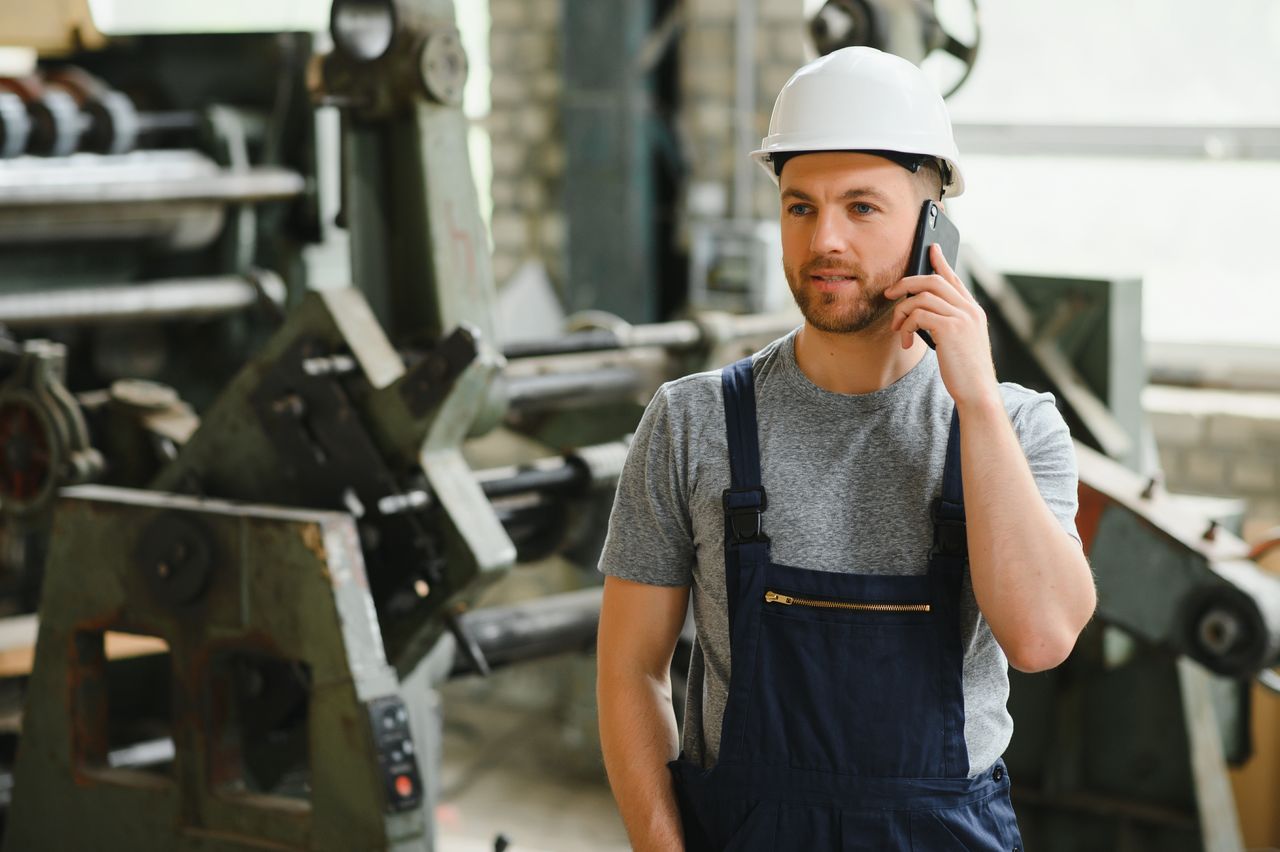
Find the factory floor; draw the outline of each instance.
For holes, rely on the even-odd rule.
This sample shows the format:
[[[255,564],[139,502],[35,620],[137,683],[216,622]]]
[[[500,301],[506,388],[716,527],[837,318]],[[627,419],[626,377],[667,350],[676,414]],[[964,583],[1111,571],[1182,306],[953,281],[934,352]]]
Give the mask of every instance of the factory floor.
[[[594,735],[594,723],[586,702],[592,664],[589,658],[565,658],[528,664],[517,670],[495,673],[491,681],[466,680],[446,685],[443,694],[445,724],[440,803],[436,809],[438,848],[442,852],[493,852],[498,835],[506,837],[510,852],[619,852],[630,848],[606,781]],[[565,700],[564,695],[577,696],[582,700]]]

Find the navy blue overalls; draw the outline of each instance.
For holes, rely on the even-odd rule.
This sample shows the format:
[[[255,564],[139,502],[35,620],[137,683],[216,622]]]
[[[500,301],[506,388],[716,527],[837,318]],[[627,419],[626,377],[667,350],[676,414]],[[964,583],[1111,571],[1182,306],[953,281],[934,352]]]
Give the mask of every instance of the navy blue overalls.
[[[1003,760],[971,780],[965,739],[959,604],[966,551],[958,421],[953,413],[941,497],[934,507],[935,540],[926,575],[884,576],[811,570],[772,563],[761,520],[768,503],[761,482],[753,375],[749,357],[724,370],[723,381],[732,485],[724,493],[731,674],[717,765],[707,770],[683,758],[670,763],[689,850],[768,850],[1019,850],[1021,845]]]

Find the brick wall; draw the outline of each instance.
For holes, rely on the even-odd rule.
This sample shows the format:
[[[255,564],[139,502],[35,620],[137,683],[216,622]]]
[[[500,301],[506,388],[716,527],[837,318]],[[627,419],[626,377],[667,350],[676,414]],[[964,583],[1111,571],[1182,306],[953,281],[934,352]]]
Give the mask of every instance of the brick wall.
[[[491,136],[494,263],[496,281],[502,286],[521,263],[533,257],[544,261],[553,282],[562,283],[567,228],[560,206],[560,183],[566,160],[559,119],[562,0],[490,0],[491,109],[485,124]],[[730,198],[734,159],[748,154],[734,137],[734,22],[740,0],[685,0],[679,49],[682,106],[677,121],[694,182],[720,185]],[[752,146],[765,134],[774,98],[788,76],[806,60],[802,0],[756,0],[759,9],[756,42],[756,106]],[[776,190],[763,174],[753,178],[754,210],[763,218],[774,218],[777,210]]]
[[[564,168],[565,154],[559,131],[561,0],[490,0],[490,23],[491,109],[485,125],[491,137],[494,263],[495,279],[501,287],[524,260],[533,257],[541,258],[555,281],[563,271],[564,221],[559,204],[559,180]]]
[[[1152,385],[1143,392],[1143,406],[1149,416],[1169,489],[1174,492],[1237,497],[1247,500],[1248,526],[1255,529],[1280,523],[1280,394],[1270,393],[1208,390]]]
[[[735,135],[735,25],[739,0],[688,0],[684,35],[680,52],[683,106],[680,120],[690,159],[692,181],[722,185],[726,199],[731,197],[734,162],[752,150],[766,133],[775,96],[792,73],[808,59],[802,0],[758,0],[755,45],[755,105],[751,148],[745,150]],[[761,173],[753,178],[753,210],[758,217],[772,219],[778,214],[777,188]]]

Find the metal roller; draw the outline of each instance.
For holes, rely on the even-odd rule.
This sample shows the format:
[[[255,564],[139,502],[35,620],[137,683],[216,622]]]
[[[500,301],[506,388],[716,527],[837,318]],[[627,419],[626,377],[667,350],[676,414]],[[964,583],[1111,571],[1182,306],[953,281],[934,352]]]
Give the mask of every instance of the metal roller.
[[[528,602],[510,606],[483,608],[464,613],[459,618],[462,628],[480,649],[487,664],[493,668],[526,660],[537,659],[564,652],[580,652],[593,647],[598,627],[603,589],[593,588],[585,590],[554,595]],[[454,677],[478,672],[475,664],[466,654],[458,654],[452,673]]]
[[[31,129],[31,122],[22,100],[12,92],[0,91],[0,159],[8,159],[21,155],[26,149]]]
[[[1097,580],[1099,618],[1156,645],[1187,656],[1216,673],[1229,676],[1249,676],[1280,663],[1280,578],[1260,570],[1242,541],[1202,517],[1188,514],[1155,484],[1077,442],[1080,485],[1080,510],[1076,522]]]
[[[624,367],[605,367],[601,369],[540,375],[516,376],[506,378],[509,405],[515,410],[528,411],[587,406],[601,401],[623,399],[637,394],[643,385],[643,377],[638,371]]]
[[[200,319],[238,312],[266,299],[277,305],[283,304],[286,287],[275,273],[263,272],[252,279],[240,276],[220,276],[204,278],[178,279],[44,291],[32,293],[0,294],[0,323],[14,329],[54,326],[160,321],[182,319]]]
[[[194,249],[208,245],[221,232],[226,205],[293,199],[305,190],[305,181],[300,174],[271,166],[229,171],[196,151],[149,151],[115,156],[80,154],[54,160],[27,156],[0,161],[0,244],[86,240],[153,239],[172,249]]]

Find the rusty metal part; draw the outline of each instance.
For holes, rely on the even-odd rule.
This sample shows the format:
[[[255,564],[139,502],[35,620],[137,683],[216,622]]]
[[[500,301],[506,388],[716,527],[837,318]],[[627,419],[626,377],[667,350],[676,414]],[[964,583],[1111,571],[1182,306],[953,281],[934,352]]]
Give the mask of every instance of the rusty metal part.
[[[1097,579],[1099,618],[1123,628],[1146,641],[1186,655],[1219,674],[1246,677],[1280,663],[1280,577],[1262,571],[1251,558],[1249,548],[1228,531],[1214,524],[1212,537],[1204,534],[1209,521],[1188,513],[1163,491],[1147,489],[1147,480],[1077,442],[1080,483],[1077,525]]]
[[[431,814],[408,724],[419,697],[399,694],[397,680],[383,653],[354,521],[341,513],[249,506],[89,485],[63,491],[50,540],[37,646],[5,834],[5,850],[82,848],[89,836],[98,848],[206,849],[212,837],[219,849],[427,849]],[[166,715],[173,748],[172,761],[148,771],[120,767],[118,754],[129,743],[112,741],[105,636],[112,630],[161,639],[167,645],[172,701]],[[197,597],[159,595],[134,554],[151,551],[153,536],[168,555],[195,528],[218,556]]]
[[[1280,547],[1280,526],[1270,529],[1250,545],[1248,556],[1251,560],[1260,561],[1275,549]]]
[[[103,465],[102,455],[92,446],[84,417],[75,400],[63,385],[66,354],[63,345],[43,340],[27,341],[12,373],[0,387],[0,515],[27,518],[39,516],[47,507],[58,486],[86,481],[101,472]]]
[[[24,503],[33,501],[48,490],[54,477],[53,462],[54,451],[51,447],[51,432],[45,428],[38,407],[25,400],[16,399],[0,404],[0,444],[4,449],[3,462],[0,466],[0,493],[6,503]]]

